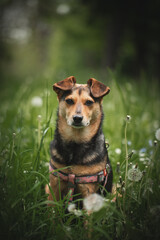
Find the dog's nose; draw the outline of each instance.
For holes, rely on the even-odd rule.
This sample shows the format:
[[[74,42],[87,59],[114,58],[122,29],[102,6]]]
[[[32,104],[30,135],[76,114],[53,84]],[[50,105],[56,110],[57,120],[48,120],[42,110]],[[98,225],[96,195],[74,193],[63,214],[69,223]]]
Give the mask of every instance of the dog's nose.
[[[83,116],[79,115],[74,115],[73,118],[75,124],[80,124],[82,121],[83,120]]]

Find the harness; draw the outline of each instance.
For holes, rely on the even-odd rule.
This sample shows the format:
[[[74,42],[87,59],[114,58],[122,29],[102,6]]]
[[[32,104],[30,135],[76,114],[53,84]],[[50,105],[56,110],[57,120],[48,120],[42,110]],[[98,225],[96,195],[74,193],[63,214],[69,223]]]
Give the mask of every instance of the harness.
[[[59,170],[53,165],[51,161],[50,160],[49,168],[49,172],[53,175],[57,177],[59,177],[63,180],[67,182],[68,182],[68,190],[71,194],[70,197],[69,202],[72,202],[73,198],[74,190],[76,186],[76,184],[80,184],[97,183],[102,183],[104,180],[103,189],[104,189],[107,183],[108,176],[110,171],[110,167],[107,163],[105,169],[93,175],[88,175],[78,176],[74,174],[68,174],[63,172]]]

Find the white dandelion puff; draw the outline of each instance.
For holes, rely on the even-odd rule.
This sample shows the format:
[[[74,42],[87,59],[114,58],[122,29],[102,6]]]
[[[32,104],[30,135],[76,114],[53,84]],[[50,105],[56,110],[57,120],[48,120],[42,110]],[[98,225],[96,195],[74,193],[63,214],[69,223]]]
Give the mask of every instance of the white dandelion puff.
[[[31,101],[31,105],[35,107],[41,107],[43,105],[43,101],[41,97],[37,96],[36,96],[32,98]]]
[[[99,194],[93,193],[95,194],[92,194],[87,197],[83,200],[84,207],[87,211],[96,212],[100,210],[104,205],[105,201],[103,197],[102,198]]]
[[[121,153],[121,149],[120,148],[116,148],[115,151],[116,154],[120,155]]]
[[[73,213],[76,208],[76,205],[74,203],[70,203],[68,206],[68,211],[72,213]]]
[[[78,217],[83,215],[83,212],[81,210],[77,209],[76,208],[76,204],[74,203],[70,203],[68,206],[68,210],[69,212],[74,214],[74,215],[78,216]]]
[[[133,168],[129,170],[128,173],[128,179],[131,181],[137,182],[141,180],[142,176],[142,173],[139,169],[135,168],[133,170]]]
[[[75,209],[73,212],[75,216],[76,215],[78,217],[83,215],[82,211],[80,210]]]
[[[69,13],[70,11],[70,6],[66,4],[62,4],[58,5],[58,6],[56,10],[57,13],[61,15],[64,15]]]
[[[158,141],[160,141],[160,128],[156,130],[155,136]]]

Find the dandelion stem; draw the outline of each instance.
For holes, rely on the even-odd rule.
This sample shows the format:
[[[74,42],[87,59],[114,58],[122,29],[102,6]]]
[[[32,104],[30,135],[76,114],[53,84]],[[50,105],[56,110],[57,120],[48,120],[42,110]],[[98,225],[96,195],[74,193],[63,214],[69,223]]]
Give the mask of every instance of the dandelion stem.
[[[13,135],[13,139],[11,149],[10,156],[9,163],[11,163],[13,156],[14,151],[15,139],[16,134],[14,132]]]
[[[127,128],[128,122],[126,119],[125,132],[125,147],[126,161],[125,176],[125,190],[124,192],[123,205],[125,211],[125,201],[126,195],[127,183],[128,169],[128,153],[127,138]]]
[[[127,181],[128,167],[128,153],[127,140],[127,122],[126,120],[125,133],[125,145],[126,159],[126,164],[125,177],[125,185],[127,185]]]

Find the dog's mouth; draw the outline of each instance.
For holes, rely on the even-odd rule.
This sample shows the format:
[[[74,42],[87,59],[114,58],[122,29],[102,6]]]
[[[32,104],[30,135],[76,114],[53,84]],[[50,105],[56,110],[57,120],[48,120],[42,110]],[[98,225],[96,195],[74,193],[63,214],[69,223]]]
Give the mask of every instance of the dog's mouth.
[[[73,123],[72,126],[74,128],[79,128],[77,129],[81,128],[84,128],[85,126],[81,123]]]
[[[79,123],[72,121],[67,120],[67,124],[71,127],[78,129],[84,128],[88,126],[89,126],[90,122],[89,121],[87,122],[79,122]]]
[[[78,123],[72,122],[71,126],[74,128],[81,129],[79,128],[84,128],[90,125],[90,121],[86,121],[88,122],[84,122]]]

